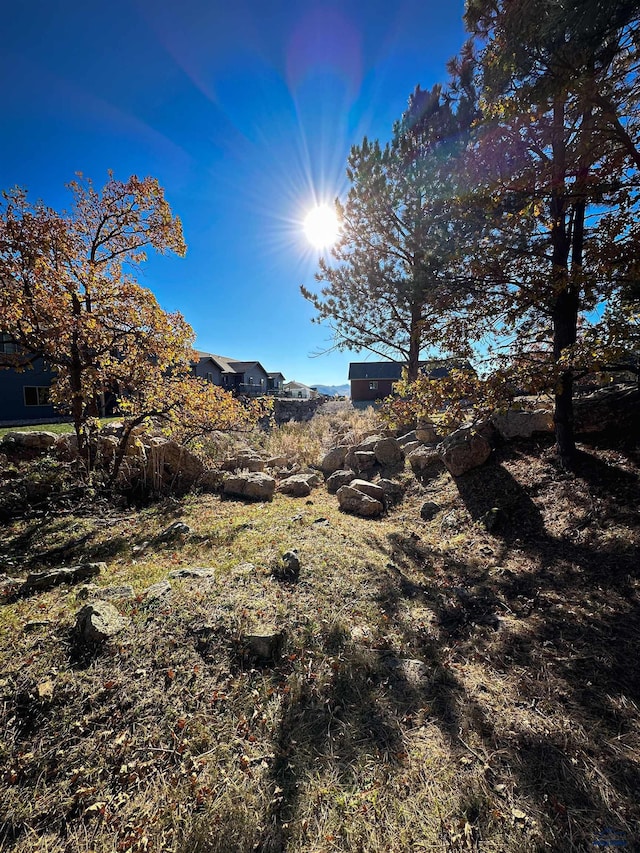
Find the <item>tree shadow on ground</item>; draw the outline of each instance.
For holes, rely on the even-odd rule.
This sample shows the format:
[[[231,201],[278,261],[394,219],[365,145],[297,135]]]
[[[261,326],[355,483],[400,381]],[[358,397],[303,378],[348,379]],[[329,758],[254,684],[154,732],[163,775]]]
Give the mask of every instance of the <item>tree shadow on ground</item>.
[[[633,664],[640,641],[640,603],[638,599],[638,550],[633,542],[603,536],[608,524],[636,525],[638,478],[631,472],[582,452],[574,479],[551,470],[536,486],[544,502],[547,488],[581,489],[586,497],[578,518],[557,519],[553,533],[548,530],[532,489],[526,491],[504,466],[494,463],[455,481],[464,505],[503,566],[488,566],[443,552],[416,533],[389,535],[387,575],[377,593],[385,615],[403,631],[403,646],[412,654],[447,674],[434,695],[427,689],[419,701],[428,701],[439,726],[458,750],[471,742],[488,763],[487,780],[518,791],[545,821],[546,842],[567,850],[591,849],[603,827],[621,828],[627,849],[640,849],[640,839],[633,828],[638,816],[636,794],[640,787],[640,741],[637,725],[640,702],[640,673]],[[481,519],[497,505],[501,508],[500,523],[492,537],[484,534]],[[484,675],[458,679],[456,667],[464,668],[477,661]],[[434,619],[416,623],[415,606],[424,608]],[[501,681],[506,687],[496,715],[492,692],[499,694]]]

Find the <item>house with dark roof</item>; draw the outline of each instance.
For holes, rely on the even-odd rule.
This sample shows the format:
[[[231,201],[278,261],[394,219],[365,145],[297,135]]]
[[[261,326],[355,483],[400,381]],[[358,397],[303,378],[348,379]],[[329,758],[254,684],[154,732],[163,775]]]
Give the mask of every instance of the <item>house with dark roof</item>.
[[[267,389],[268,393],[276,395],[282,393],[283,389],[283,384],[285,380],[285,376],[280,372],[268,372]]]
[[[350,362],[349,377],[352,401],[372,401],[384,398],[394,393],[394,386],[402,377],[402,371],[407,367],[406,363],[389,361],[373,362]],[[423,361],[419,363],[419,372],[433,379],[442,378],[449,375],[450,371],[455,368],[472,370],[471,365],[465,359],[455,358]]]
[[[212,383],[239,395],[260,396],[270,393],[275,393],[281,388],[284,377],[281,373],[268,373],[259,361],[255,360],[247,361],[242,361],[198,350],[198,361],[194,365],[194,373]]]

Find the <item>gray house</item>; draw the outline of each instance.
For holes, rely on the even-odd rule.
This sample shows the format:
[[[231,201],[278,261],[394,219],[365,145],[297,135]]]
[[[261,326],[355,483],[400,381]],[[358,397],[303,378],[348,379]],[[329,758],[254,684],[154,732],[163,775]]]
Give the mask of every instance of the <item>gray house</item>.
[[[269,374],[258,360],[242,361],[210,353],[198,351],[199,360],[194,364],[194,373],[216,385],[240,395],[261,396],[281,386],[284,376],[280,373]],[[274,382],[279,377],[279,386],[270,384],[270,376]]]

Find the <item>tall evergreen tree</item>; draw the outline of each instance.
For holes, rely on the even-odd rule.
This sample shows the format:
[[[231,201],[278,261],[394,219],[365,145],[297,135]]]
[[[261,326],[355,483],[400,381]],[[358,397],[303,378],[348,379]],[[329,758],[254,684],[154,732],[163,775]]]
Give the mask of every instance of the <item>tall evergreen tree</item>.
[[[468,115],[462,110],[456,112],[438,85],[428,92],[417,88],[410,99],[408,109],[394,129],[392,141],[384,147],[367,139],[351,150],[347,171],[350,187],[345,204],[335,201],[342,228],[330,261],[322,259],[316,280],[327,283],[318,295],[303,286],[301,291],[317,310],[316,322],[328,321],[334,333],[334,348],[368,351],[407,362],[409,379],[416,379],[421,351],[432,345],[447,346],[451,334],[452,308],[458,296],[453,273],[458,250],[450,210],[456,172],[450,165],[464,148],[468,127]]]
[[[640,132],[638,125],[638,4],[620,0],[605,5],[591,0],[543,0],[534,4],[521,0],[469,0],[465,21],[479,44],[478,79],[485,119],[470,151],[471,204],[485,238],[468,247],[467,263],[484,296],[474,315],[493,322],[504,336],[512,335],[518,351],[549,342],[554,357],[550,377],[555,385],[555,427],[560,456],[569,465],[575,449],[572,408],[575,357],[580,314],[611,297],[637,275],[639,232],[636,222]]]

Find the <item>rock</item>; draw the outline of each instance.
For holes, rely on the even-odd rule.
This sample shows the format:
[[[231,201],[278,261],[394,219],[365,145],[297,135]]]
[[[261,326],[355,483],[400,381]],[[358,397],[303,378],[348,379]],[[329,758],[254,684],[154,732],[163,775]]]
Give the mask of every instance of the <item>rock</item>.
[[[297,549],[293,549],[284,553],[282,557],[281,564],[276,569],[273,574],[279,579],[292,582],[298,580],[301,566]]]
[[[78,458],[78,445],[77,436],[72,433],[66,433],[58,436],[56,441],[55,450],[57,456],[65,461],[72,461]]]
[[[309,484],[313,489],[321,485],[324,481],[322,475],[316,470],[308,468],[300,472],[306,476]]]
[[[11,599],[20,592],[26,582],[24,578],[12,577],[5,574],[0,574],[0,603]]]
[[[162,598],[169,594],[172,589],[172,587],[168,580],[162,580],[153,584],[142,592],[141,597],[145,604],[149,604]]]
[[[396,676],[407,682],[410,686],[415,687],[424,683],[425,679],[429,676],[430,672],[428,665],[423,661],[412,659],[403,659],[390,655],[383,657],[382,662],[384,667]]]
[[[46,628],[50,628],[52,623],[50,619],[42,619],[38,620],[31,620],[26,622],[23,629],[25,633],[28,633]]]
[[[350,485],[346,485],[337,490],[337,496],[341,510],[363,517],[376,517],[380,515],[384,512],[384,507],[381,501],[371,497],[359,490],[351,487]]]
[[[320,465],[322,472],[326,475],[331,475],[344,467],[346,455],[350,448],[346,445],[339,445],[339,446],[332,448],[324,457]]]
[[[76,615],[76,630],[82,640],[87,643],[98,643],[105,642],[119,633],[125,628],[127,624],[112,604],[102,601],[96,601],[83,607]]]
[[[636,381],[632,384],[616,384],[600,388],[589,394],[576,396],[573,403],[575,428],[576,434],[583,434],[602,431],[612,427],[619,431],[627,432],[632,435],[637,435],[640,422],[640,390]]]
[[[414,440],[416,441],[407,442],[403,447],[404,452],[407,457],[411,453],[416,449],[422,446],[421,442]]]
[[[420,515],[423,520],[428,521],[432,520],[438,513],[441,509],[440,505],[432,501],[426,501],[422,506],[420,510]]]
[[[159,543],[167,543],[184,542],[187,537],[193,530],[185,523],[181,521],[176,521],[163,530],[160,534],[158,534],[155,541]]]
[[[398,444],[406,450],[406,445],[415,442],[419,444],[416,433],[416,430],[411,430],[411,431],[397,438]]]
[[[110,587],[100,587],[94,584],[88,584],[79,588],[76,594],[77,599],[86,601],[101,600],[107,601],[114,600],[131,600],[136,596],[133,587],[128,584]]]
[[[161,437],[152,437],[149,442],[147,449],[147,476],[156,491],[173,488],[177,485],[183,488],[188,488],[194,485],[200,478],[204,470],[204,465],[200,458],[185,447],[174,441],[166,440]]]
[[[335,494],[342,485],[347,485],[356,478],[355,472],[348,470],[338,470],[329,477],[326,482],[327,491],[331,494]]]
[[[266,464],[262,457],[254,451],[250,450],[245,450],[239,452],[233,457],[223,462],[221,466],[224,471],[238,471],[263,472]]]
[[[363,439],[358,445],[353,448],[355,451],[370,452],[374,452],[376,446],[379,442],[384,440],[386,436],[376,433],[374,433]]]
[[[390,437],[382,439],[375,444],[374,449],[374,453],[377,461],[384,466],[391,466],[400,464],[404,459],[404,453],[402,449],[395,438]]]
[[[492,452],[488,441],[470,426],[455,431],[438,445],[437,451],[450,473],[455,477],[460,476],[473,468],[480,466],[486,462]]]
[[[308,475],[304,474],[296,474],[285,479],[280,483],[277,490],[281,493],[296,497],[307,497],[312,491]]]
[[[384,502],[387,507],[400,502],[404,496],[404,489],[401,484],[389,479],[381,478],[376,485],[380,487],[384,494]]]
[[[376,456],[374,451],[358,450],[350,450],[345,459],[345,465],[359,473],[371,470],[375,467],[377,461]]]
[[[58,435],[54,433],[46,431],[12,431],[6,433],[0,441],[3,452],[9,452],[17,450],[23,450],[35,452],[45,452],[53,447],[56,443],[58,439]]]
[[[224,473],[219,469],[205,469],[199,479],[197,484],[199,488],[206,492],[218,492],[222,487],[224,479]]]
[[[266,460],[265,465],[266,468],[285,468],[289,465],[289,460],[284,456],[278,456],[276,457],[272,457]]]
[[[99,434],[97,441],[97,452],[104,462],[107,463],[111,462],[115,457],[119,444],[118,438],[114,435],[105,435]]]
[[[215,578],[216,574],[216,569],[211,567],[185,567],[171,571],[168,576],[171,579],[181,579],[196,578],[200,579],[211,578]]]
[[[443,462],[436,450],[420,446],[409,454],[408,458],[413,471],[416,475],[424,479],[428,478],[432,479],[440,475],[443,469]]]
[[[88,563],[76,566],[63,568],[53,569],[28,574],[22,591],[26,592],[49,589],[59,584],[66,583],[71,584],[97,576],[101,570],[106,569],[106,563],[102,562],[96,563]]]
[[[271,501],[275,492],[276,482],[274,478],[260,472],[232,475],[225,478],[223,486],[223,490],[226,495],[237,497],[241,497],[254,500],[262,500]]]
[[[384,490],[378,485],[362,479],[355,479],[350,484],[351,487],[383,503],[384,501]]]
[[[415,430],[416,439],[423,444],[428,445],[435,445],[440,441],[441,437],[437,432],[434,424],[430,421],[422,421],[418,423],[416,431]]]
[[[279,631],[269,626],[259,626],[254,633],[241,635],[240,642],[243,653],[247,656],[261,663],[273,663],[277,661],[282,652],[286,636],[284,631]]]
[[[510,409],[503,413],[496,413],[491,417],[491,422],[502,438],[506,440],[517,438],[529,438],[535,433],[550,433],[554,432],[553,416],[552,412],[544,409],[525,410]]]

